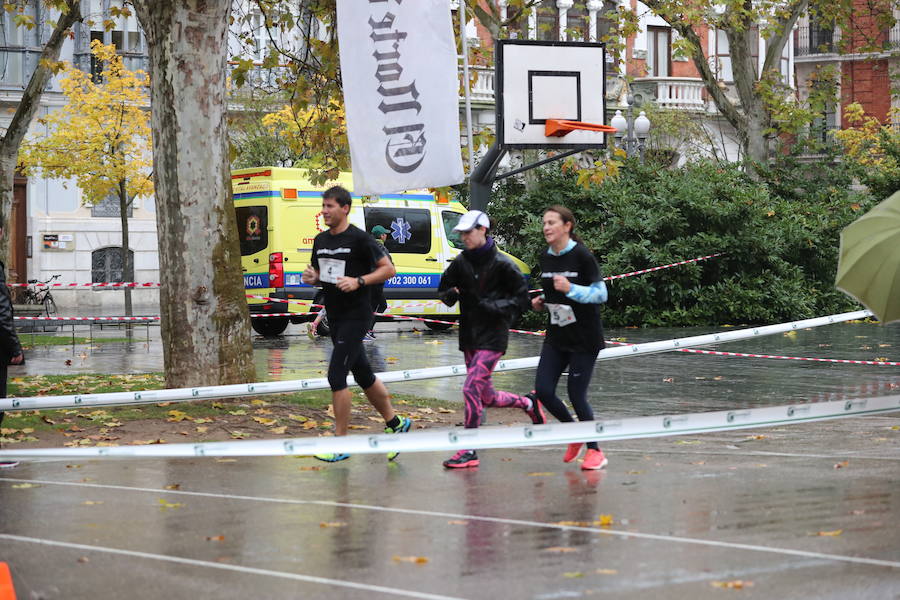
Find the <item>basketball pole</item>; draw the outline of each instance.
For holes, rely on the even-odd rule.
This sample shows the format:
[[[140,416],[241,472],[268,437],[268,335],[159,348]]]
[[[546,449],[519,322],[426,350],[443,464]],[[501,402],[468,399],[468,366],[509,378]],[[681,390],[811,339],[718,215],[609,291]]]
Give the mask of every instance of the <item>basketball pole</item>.
[[[470,175],[470,186],[469,209],[486,212],[491,195],[492,185],[496,179],[495,174],[508,149],[501,146],[500,141],[495,141]]]

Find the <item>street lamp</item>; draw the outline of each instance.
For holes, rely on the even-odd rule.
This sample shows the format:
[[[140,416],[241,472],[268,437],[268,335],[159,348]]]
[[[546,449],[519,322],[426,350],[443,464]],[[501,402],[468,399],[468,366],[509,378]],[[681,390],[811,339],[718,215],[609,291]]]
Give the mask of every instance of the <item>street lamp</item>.
[[[640,111],[639,117],[634,118],[633,113],[634,96],[629,93],[626,98],[627,108],[624,117],[621,110],[616,110],[615,114],[610,123],[618,131],[615,135],[617,146],[624,149],[628,158],[638,154],[643,164],[645,144],[651,124],[644,111]]]

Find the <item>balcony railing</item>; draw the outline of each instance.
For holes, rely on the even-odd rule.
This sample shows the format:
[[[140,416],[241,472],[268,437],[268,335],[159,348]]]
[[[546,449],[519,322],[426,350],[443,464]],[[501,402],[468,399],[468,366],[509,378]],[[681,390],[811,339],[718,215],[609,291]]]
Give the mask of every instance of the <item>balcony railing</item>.
[[[477,67],[469,66],[470,82],[470,98],[472,102],[481,103],[494,103],[495,99],[494,88],[495,76],[494,69],[489,67]],[[463,69],[461,65],[458,70],[460,83],[463,83]],[[462,88],[460,88],[460,100],[464,99]]]
[[[797,44],[795,55],[799,57],[804,56],[836,53],[841,39],[841,32],[838,30],[823,29],[814,25],[808,25],[797,30]]]
[[[657,105],[662,108],[685,110],[705,110],[707,105],[704,96],[704,85],[703,80],[696,78],[662,77],[646,77],[634,79],[635,90],[642,88],[654,95]]]

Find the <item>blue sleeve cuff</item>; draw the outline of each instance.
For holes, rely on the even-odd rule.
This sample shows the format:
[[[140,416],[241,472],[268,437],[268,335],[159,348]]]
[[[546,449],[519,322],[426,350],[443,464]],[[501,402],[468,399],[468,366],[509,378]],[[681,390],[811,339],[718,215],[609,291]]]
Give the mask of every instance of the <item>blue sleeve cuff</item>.
[[[608,292],[604,281],[599,281],[587,286],[572,284],[570,290],[566,295],[566,297],[579,303],[586,304],[602,304],[606,302],[608,298]]]

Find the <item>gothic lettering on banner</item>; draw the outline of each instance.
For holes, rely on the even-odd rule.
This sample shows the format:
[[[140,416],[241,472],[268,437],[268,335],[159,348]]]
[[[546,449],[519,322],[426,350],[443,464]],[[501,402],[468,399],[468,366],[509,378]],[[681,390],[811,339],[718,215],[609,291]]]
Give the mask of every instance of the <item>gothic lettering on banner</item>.
[[[457,184],[464,178],[459,141],[459,124],[457,58],[452,26],[449,0],[417,0],[413,2],[398,0],[344,0],[338,3],[338,31],[349,141],[355,194],[366,195]]]

